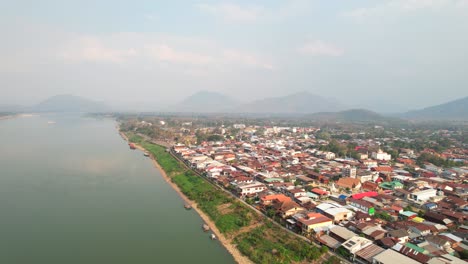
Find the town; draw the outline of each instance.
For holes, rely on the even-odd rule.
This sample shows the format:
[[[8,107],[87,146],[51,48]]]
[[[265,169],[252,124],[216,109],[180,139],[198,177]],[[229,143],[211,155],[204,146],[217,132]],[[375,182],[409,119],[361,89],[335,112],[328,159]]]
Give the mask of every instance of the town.
[[[140,135],[157,144],[166,146],[167,150],[198,174],[237,197],[292,232],[302,235],[317,244],[326,246],[332,252],[353,263],[464,263],[468,255],[468,227],[465,223],[468,209],[468,186],[465,178],[468,174],[468,139],[466,127],[457,125],[445,126],[425,124],[400,125],[383,124],[308,124],[266,119],[224,119],[209,117],[191,118],[146,115],[120,117],[122,129]]]

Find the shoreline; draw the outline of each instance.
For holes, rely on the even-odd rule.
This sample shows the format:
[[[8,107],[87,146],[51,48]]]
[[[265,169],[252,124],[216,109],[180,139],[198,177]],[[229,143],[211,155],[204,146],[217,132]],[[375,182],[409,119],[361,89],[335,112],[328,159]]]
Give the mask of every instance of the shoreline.
[[[12,115],[6,115],[4,116],[0,116],[0,120],[5,120],[12,119],[16,116]]]
[[[202,219],[210,228],[210,231],[216,235],[217,239],[226,250],[227,250],[237,263],[244,264],[249,264],[253,263],[249,258],[245,256],[232,244],[232,240],[226,238],[219,230],[211,219],[202,210],[198,208],[198,204],[187,197],[174,182],[172,182],[170,178],[152,155],[149,155],[155,168],[159,171],[163,178],[176,192],[181,197],[183,201],[191,205],[192,207]],[[136,148],[141,151],[145,152],[147,150],[140,145],[134,143]],[[123,139],[129,142],[128,137],[124,133],[119,131],[119,133]],[[183,209],[183,206],[180,207]]]

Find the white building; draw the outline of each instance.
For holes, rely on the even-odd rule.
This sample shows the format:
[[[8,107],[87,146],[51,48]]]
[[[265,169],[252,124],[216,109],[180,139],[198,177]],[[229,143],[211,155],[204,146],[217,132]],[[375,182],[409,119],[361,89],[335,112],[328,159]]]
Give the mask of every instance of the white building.
[[[409,195],[409,199],[413,200],[417,202],[425,202],[429,200],[431,198],[437,196],[437,190],[435,189],[425,189],[427,190],[418,191],[414,192]]]
[[[380,149],[379,148],[378,152],[372,152],[372,154],[371,156],[373,159],[386,161],[391,160],[391,155],[385,152],[384,152]]]
[[[348,177],[355,178],[356,176],[357,171],[356,167],[346,167],[344,168],[343,169],[343,173],[342,171],[343,177]]]
[[[267,189],[266,185],[257,181],[255,181],[252,183],[240,184],[236,186],[236,189],[239,196],[247,196],[255,194],[263,191]]]

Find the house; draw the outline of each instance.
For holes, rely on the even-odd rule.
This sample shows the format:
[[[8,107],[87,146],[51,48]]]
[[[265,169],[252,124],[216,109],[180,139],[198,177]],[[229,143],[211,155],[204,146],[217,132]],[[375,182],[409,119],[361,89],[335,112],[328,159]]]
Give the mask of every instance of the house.
[[[363,183],[369,181],[375,182],[374,181],[378,179],[378,174],[367,170],[359,170],[356,175],[357,176],[351,178],[356,178],[360,180],[362,184]]]
[[[392,249],[388,249],[373,257],[373,263],[376,264],[396,264],[394,263],[401,264],[418,264],[420,263],[416,261]]]
[[[310,191],[313,193],[317,195],[321,198],[322,198],[328,195],[329,194],[328,191],[323,190],[318,188],[314,188]]]
[[[314,182],[314,179],[311,178],[303,175],[298,175],[300,176],[296,176],[296,181],[299,181],[301,185],[306,185],[310,184]]]
[[[288,217],[296,214],[305,211],[305,209],[295,202],[291,200],[286,200],[284,201],[273,204],[273,208],[275,209],[277,215],[278,215],[284,219]]]
[[[341,246],[350,254],[354,256],[358,251],[372,244],[372,241],[363,237],[357,236],[355,236],[345,241]]]
[[[328,232],[328,234],[331,238],[332,237],[341,243],[342,243],[353,237],[358,236],[353,232],[344,227],[340,226],[335,226],[331,228],[330,228]]]
[[[309,213],[303,218],[301,218],[297,219],[297,223],[303,234],[308,234],[317,228],[328,227],[332,225],[333,223],[332,219],[329,218],[319,213]]]
[[[358,189],[361,187],[361,183],[359,179],[351,178],[348,177],[344,178],[340,178],[336,184],[339,188],[347,189],[350,190],[354,189]]]
[[[292,190],[288,190],[287,193],[290,197],[294,198],[307,196],[307,192],[303,189],[290,189]]]
[[[392,249],[420,263],[427,263],[431,258],[430,256],[426,255],[419,251],[414,249],[414,247],[409,247],[405,245],[400,244],[396,244]],[[421,248],[423,251],[425,250]]]
[[[266,185],[262,183],[255,181],[251,183],[243,183],[239,184],[235,187],[236,189],[236,193],[241,197],[252,196],[257,194],[258,193],[262,192],[267,189]]]
[[[441,214],[434,212],[430,211],[426,211],[424,215],[424,218],[428,220],[442,225],[447,225],[445,226],[450,227],[454,225],[455,223],[451,220],[445,216]]]
[[[417,191],[410,193],[409,198],[409,199],[414,201],[417,202],[426,202],[431,198],[437,196],[437,190],[435,189],[427,189],[425,190]]]
[[[426,237],[426,241],[430,243],[432,245],[440,249],[449,253],[451,253],[454,251],[452,247],[452,245],[450,241],[447,237],[439,235],[435,235],[433,236],[428,236]]]
[[[388,232],[386,235],[388,237],[392,238],[397,239],[399,243],[406,243],[409,239],[409,233],[404,229],[396,229],[398,230],[393,230]]]
[[[316,206],[316,211],[332,219],[334,223],[341,223],[342,221],[346,221],[352,218],[353,216],[353,212],[345,208],[339,204],[331,202],[325,202]]]
[[[369,202],[363,200],[351,199],[350,200],[350,205],[359,210],[372,216],[375,212],[375,209],[373,205]]]
[[[389,182],[384,182],[379,185],[382,189],[386,190],[390,190],[401,189],[405,186],[400,182],[396,181],[393,181]]]
[[[268,206],[274,203],[275,202],[283,202],[287,200],[291,200],[291,198],[283,194],[276,194],[272,195],[267,195],[260,198],[260,204],[265,207],[266,206]]]
[[[384,251],[385,251],[385,249],[374,244],[372,244],[368,246],[361,249],[355,253],[355,258],[359,261],[357,262],[372,263],[374,257]]]

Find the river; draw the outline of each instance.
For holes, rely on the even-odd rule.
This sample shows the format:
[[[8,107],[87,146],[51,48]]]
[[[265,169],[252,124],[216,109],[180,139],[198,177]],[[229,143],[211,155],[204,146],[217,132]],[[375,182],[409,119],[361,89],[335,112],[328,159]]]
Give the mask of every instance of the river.
[[[126,142],[117,133],[114,120],[87,118],[76,115],[43,115],[30,117],[21,117],[0,121],[0,263],[23,264],[78,264],[201,263],[234,263],[233,259],[220,243],[209,239],[209,234],[201,231],[202,220],[193,210],[188,211],[183,208],[183,201],[164,180],[148,158],[144,157],[142,152],[129,149]]]

